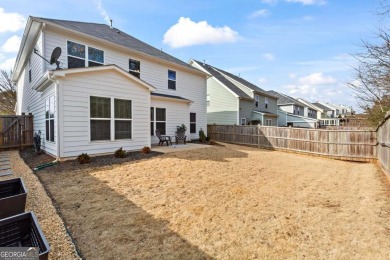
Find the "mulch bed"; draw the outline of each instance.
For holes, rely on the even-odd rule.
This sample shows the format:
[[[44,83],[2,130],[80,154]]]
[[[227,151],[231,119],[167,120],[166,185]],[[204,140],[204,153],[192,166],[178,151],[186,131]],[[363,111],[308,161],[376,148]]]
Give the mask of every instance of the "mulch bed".
[[[49,171],[53,173],[57,173],[78,170],[85,170],[92,171],[96,169],[100,169],[101,167],[110,166],[121,164],[134,161],[151,158],[163,154],[163,153],[152,151],[148,154],[143,154],[137,151],[138,152],[128,152],[126,158],[117,158],[113,155],[106,155],[91,157],[91,163],[80,164],[76,159],[72,160],[62,161],[52,166],[39,171]],[[32,169],[40,165],[51,162],[55,160],[55,158],[45,153],[37,154],[33,148],[28,148],[20,151],[20,155],[28,166]]]

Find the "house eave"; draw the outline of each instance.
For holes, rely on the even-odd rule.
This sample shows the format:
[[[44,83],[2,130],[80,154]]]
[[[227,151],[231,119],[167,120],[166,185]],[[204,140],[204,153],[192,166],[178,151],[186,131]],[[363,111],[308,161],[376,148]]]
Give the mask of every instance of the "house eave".
[[[30,17],[29,17],[25,28],[20,46],[14,66],[11,81],[16,82],[19,78],[27,59],[31,54],[34,47],[39,36],[39,32],[40,32],[43,25],[43,23],[35,21],[35,20]]]

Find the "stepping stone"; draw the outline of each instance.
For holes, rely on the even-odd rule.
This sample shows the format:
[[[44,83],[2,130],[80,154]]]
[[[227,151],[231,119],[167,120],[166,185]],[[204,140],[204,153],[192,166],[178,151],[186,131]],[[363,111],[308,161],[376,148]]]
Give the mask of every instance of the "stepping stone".
[[[6,172],[0,173],[0,177],[3,176],[13,175],[12,174],[14,173],[11,171]]]
[[[9,166],[0,166],[0,170],[9,170],[12,168]]]

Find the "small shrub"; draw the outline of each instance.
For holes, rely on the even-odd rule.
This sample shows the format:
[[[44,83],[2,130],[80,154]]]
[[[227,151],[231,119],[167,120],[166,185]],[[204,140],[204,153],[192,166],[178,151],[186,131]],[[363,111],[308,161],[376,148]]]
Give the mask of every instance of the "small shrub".
[[[126,151],[122,149],[122,147],[120,148],[119,149],[115,151],[114,156],[117,158],[125,158],[126,156]]]
[[[152,150],[148,147],[146,146],[142,148],[141,151],[142,154],[149,154],[151,151]]]
[[[206,141],[206,137],[204,131],[203,132],[202,127],[199,131],[199,141],[203,143]]]
[[[89,163],[91,162],[91,160],[90,156],[86,153],[84,153],[80,154],[77,158],[77,160],[80,164]]]

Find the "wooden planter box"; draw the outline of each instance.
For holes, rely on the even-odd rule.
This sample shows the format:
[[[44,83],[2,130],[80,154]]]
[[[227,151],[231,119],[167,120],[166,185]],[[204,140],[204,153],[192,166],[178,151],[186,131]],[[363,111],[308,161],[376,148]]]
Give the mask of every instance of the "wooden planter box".
[[[9,217],[18,214],[23,213],[25,210],[27,191],[21,178],[16,178],[14,179],[0,181],[0,219]]]
[[[0,247],[37,247],[39,251],[39,260],[47,260],[50,249],[50,247],[43,233],[35,216],[33,212],[24,213],[0,220]]]

